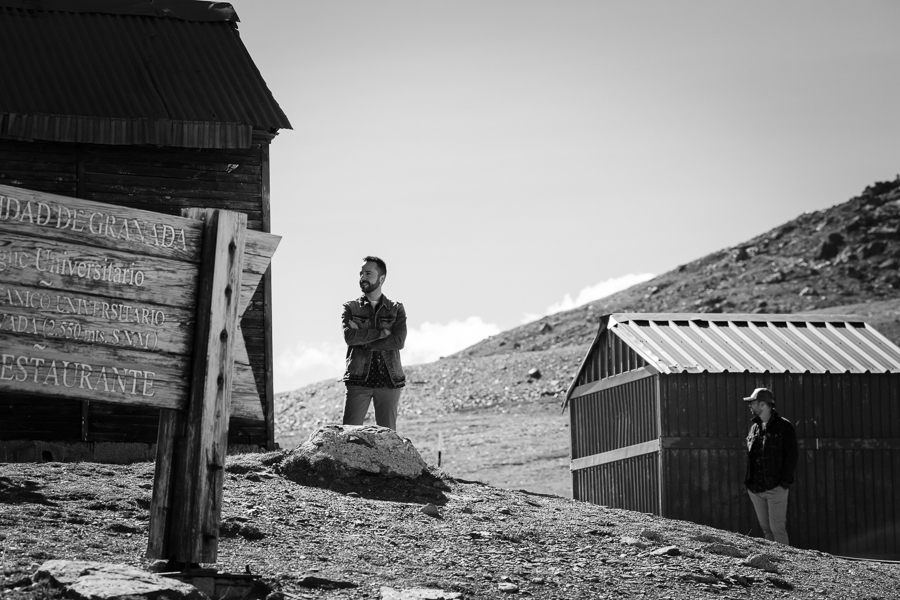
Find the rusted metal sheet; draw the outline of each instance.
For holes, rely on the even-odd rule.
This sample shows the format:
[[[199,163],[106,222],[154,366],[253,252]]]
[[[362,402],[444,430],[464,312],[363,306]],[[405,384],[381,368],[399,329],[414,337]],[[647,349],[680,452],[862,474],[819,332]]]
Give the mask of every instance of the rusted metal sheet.
[[[16,139],[105,144],[142,144],[204,148],[245,148],[251,145],[253,130],[275,131],[291,125],[272,95],[240,39],[234,19],[189,20],[164,7],[150,7],[148,14],[122,14],[114,8],[96,6],[93,12],[71,12],[83,2],[59,2],[27,3],[0,0],[0,108],[0,136]],[[147,16],[159,8],[166,16]]]

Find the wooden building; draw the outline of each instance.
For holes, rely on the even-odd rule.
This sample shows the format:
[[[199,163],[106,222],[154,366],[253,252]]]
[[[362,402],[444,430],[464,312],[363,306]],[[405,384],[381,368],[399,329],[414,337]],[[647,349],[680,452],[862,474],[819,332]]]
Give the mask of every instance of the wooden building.
[[[186,207],[221,208],[247,213],[249,229],[270,231],[269,151],[272,138],[290,125],[240,40],[237,15],[229,3],[181,0],[0,0],[0,184],[178,215]],[[47,458],[85,458],[84,448],[104,442],[150,444],[157,440],[158,409],[5,394],[0,400],[0,461],[40,458],[40,448],[58,442]],[[273,424],[271,274],[266,273],[241,324],[264,419],[231,419],[229,443],[274,447]],[[115,449],[105,448],[105,460],[121,458]]]
[[[788,530],[792,545],[850,556],[900,559],[900,349],[859,319],[823,315],[615,314],[602,317],[598,333],[565,397],[570,413],[572,482],[575,499],[690,521],[740,533],[760,532],[743,483],[747,452],[745,441],[752,416],[742,399],[758,386],[774,390],[777,411],[796,425],[800,456],[794,484],[790,488]]]

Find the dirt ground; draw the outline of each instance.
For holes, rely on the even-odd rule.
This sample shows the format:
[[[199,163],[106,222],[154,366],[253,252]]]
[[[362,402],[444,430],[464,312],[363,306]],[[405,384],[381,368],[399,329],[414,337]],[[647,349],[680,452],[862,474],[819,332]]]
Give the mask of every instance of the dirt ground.
[[[899,597],[900,565],[847,561],[816,551],[801,550],[689,523],[578,502],[556,496],[502,489],[478,483],[446,479],[433,485],[402,484],[379,477],[359,477],[328,489],[297,484],[279,473],[280,454],[231,456],[227,464],[218,570],[257,573],[276,594],[271,599],[380,598],[382,587],[438,589],[462,593],[462,598],[497,598],[507,594],[553,599],[588,598],[651,598],[696,600],[700,598],[829,598],[890,599]],[[57,558],[105,561],[147,567],[151,564],[145,557],[153,464],[115,466],[86,463],[44,463],[0,465],[0,595],[5,600],[38,600],[59,594],[30,582],[30,576],[46,559]],[[430,501],[438,514],[430,517],[421,510]]]

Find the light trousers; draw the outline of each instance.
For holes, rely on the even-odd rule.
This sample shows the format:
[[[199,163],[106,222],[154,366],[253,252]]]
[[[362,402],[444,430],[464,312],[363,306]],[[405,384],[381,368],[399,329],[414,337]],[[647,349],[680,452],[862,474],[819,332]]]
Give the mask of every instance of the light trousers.
[[[764,534],[765,539],[777,542],[789,546],[789,541],[786,526],[786,519],[789,490],[778,485],[776,488],[762,492],[758,494],[747,490]]]
[[[377,425],[396,430],[396,423],[399,401],[402,388],[393,389],[387,388],[375,388],[351,385],[347,385],[343,421],[343,425],[363,425],[370,403],[374,401],[375,415]]]

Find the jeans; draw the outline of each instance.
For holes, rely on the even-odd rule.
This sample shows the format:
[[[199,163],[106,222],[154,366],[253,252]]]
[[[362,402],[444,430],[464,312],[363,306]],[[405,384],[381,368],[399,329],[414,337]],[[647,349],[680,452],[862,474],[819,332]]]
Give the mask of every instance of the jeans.
[[[393,389],[387,388],[374,388],[351,385],[347,385],[343,421],[343,425],[362,425],[367,414],[370,402],[374,401],[376,421],[377,425],[396,430],[396,421],[400,396],[402,388]]]
[[[786,526],[786,518],[789,490],[778,485],[773,489],[758,493],[748,491],[749,496],[757,515],[759,522],[764,534],[765,539],[777,542],[789,546],[789,541]]]

